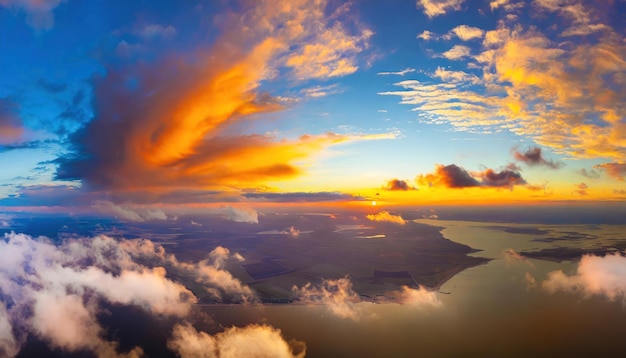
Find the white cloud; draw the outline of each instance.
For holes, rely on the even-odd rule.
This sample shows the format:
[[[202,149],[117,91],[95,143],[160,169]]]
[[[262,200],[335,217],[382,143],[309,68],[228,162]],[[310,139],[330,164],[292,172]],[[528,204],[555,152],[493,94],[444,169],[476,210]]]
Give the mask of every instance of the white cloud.
[[[253,223],[258,224],[258,212],[250,207],[239,207],[227,206],[222,208],[221,212],[227,220],[238,222]]]
[[[417,6],[422,7],[424,12],[427,16],[431,18],[437,16],[446,14],[449,11],[456,10],[460,10],[464,0],[417,0]]]
[[[415,69],[411,68],[406,68],[406,69],[399,71],[394,71],[396,72],[391,71],[385,72],[380,72],[376,74],[378,75],[394,75],[403,76],[409,73],[412,73],[416,71]]]
[[[135,347],[127,352],[119,352],[118,342],[105,339],[106,328],[97,321],[102,302],[142,307],[147,313],[182,318],[187,316],[192,306],[197,300],[193,293],[182,285],[168,278],[165,265],[178,276],[192,277],[211,293],[240,296],[243,301],[255,301],[256,297],[250,288],[244,285],[223,268],[229,260],[243,261],[242,255],[232,254],[225,247],[218,247],[209,254],[208,258],[197,263],[187,263],[178,261],[175,256],[166,253],[164,248],[148,240],[118,240],[105,236],[68,240],[56,245],[46,238],[42,237],[35,239],[27,235],[10,233],[0,240],[0,286],[2,290],[2,300],[0,304],[0,355],[10,357],[16,355],[28,335],[35,335],[52,346],[70,352],[89,351],[100,357],[138,357],[142,355],[141,347]],[[12,332],[20,332],[21,336],[14,337]]]
[[[232,327],[213,336],[201,331],[197,331],[194,327],[188,324],[179,324],[174,327],[172,336],[168,342],[168,347],[177,353],[182,358],[228,358],[251,357],[302,358],[306,352],[306,346],[301,342],[286,342],[279,330],[267,325],[252,325],[242,328]]]
[[[422,39],[423,40],[428,41],[432,39],[437,39],[438,37],[436,34],[428,30],[424,30],[423,32],[418,35],[417,36],[418,39]]]
[[[438,67],[433,75],[445,82],[466,82],[474,84],[478,84],[481,82],[480,78],[475,75],[471,74],[461,71],[457,71],[447,70],[442,67]]]
[[[460,25],[451,30],[451,33],[455,34],[458,38],[464,41],[473,40],[471,39],[483,38],[484,30],[466,25]]]
[[[97,200],[93,203],[92,207],[102,213],[114,216],[122,220],[137,222],[149,221],[152,220],[167,220],[167,215],[159,208],[149,208],[151,207],[144,208],[131,205],[118,205],[108,201]]]
[[[616,300],[620,299],[626,303],[626,257],[616,253],[604,256],[586,255],[582,257],[578,265],[576,274],[569,276],[560,270],[551,272],[548,277],[542,284],[542,288],[550,292],[566,291],[567,292],[579,293],[586,297],[593,296],[602,296],[610,300]]]
[[[346,318],[356,320],[360,318],[361,312],[355,305],[361,301],[358,294],[353,291],[351,281],[346,277],[334,280],[328,279],[323,281],[319,287],[314,287],[310,282],[300,288],[295,285],[292,289],[296,300],[308,304],[320,304],[324,305],[330,313],[341,318]]]
[[[450,60],[457,60],[470,56],[470,48],[466,46],[462,45],[454,45],[451,49],[443,53],[442,52],[442,56]]]

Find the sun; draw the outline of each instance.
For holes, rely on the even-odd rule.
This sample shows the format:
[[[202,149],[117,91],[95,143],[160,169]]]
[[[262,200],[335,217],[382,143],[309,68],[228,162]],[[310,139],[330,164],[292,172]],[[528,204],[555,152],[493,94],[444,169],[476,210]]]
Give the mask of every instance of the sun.
[[[374,206],[376,206],[376,204],[377,206],[376,201],[372,201],[371,205]]]

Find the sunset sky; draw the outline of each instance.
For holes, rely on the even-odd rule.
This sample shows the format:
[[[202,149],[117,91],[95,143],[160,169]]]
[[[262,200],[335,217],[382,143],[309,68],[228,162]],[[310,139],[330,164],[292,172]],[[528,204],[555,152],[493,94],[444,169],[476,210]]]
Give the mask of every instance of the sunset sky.
[[[621,0],[589,1],[566,0],[496,1],[432,0],[404,1],[154,1],[0,0],[0,206],[5,210],[117,213],[136,207],[199,207],[233,203],[253,207],[286,203],[409,205],[428,203],[488,203],[575,200],[626,200],[626,2]]]

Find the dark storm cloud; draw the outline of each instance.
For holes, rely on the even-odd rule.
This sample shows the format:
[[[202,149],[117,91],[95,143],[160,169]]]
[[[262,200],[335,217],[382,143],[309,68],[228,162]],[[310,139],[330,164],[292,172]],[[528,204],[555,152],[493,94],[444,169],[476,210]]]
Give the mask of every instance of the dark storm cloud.
[[[483,171],[475,174],[475,176],[481,178],[481,185],[485,186],[494,187],[510,187],[515,185],[519,185],[526,184],[526,181],[522,178],[520,173],[505,169],[501,171],[497,172],[492,169],[487,169]]]
[[[488,168],[483,171],[473,172],[469,172],[463,168],[453,164],[444,166],[440,164],[435,167],[435,172],[426,174],[419,175],[416,180],[419,184],[439,187],[456,188],[479,187],[511,187],[515,185],[519,185],[526,184],[520,173],[509,169],[505,169],[498,171]]]
[[[544,166],[548,167],[552,169],[557,169],[565,165],[564,163],[551,160],[547,159],[543,156],[541,148],[537,147],[530,147],[524,152],[519,151],[516,146],[513,151],[514,158],[518,161],[523,162],[530,166]]]
[[[461,188],[478,186],[481,184],[464,169],[454,164],[444,166],[439,164],[435,169],[436,172],[418,176],[417,181],[419,184],[433,186],[442,186],[450,188]]]

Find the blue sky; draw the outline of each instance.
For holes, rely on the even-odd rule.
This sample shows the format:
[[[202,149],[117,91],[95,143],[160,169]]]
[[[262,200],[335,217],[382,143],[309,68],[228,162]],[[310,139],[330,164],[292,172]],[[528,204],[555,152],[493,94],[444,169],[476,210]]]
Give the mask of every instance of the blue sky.
[[[0,58],[0,160],[2,164],[0,206],[49,206],[51,198],[39,201],[38,188],[58,193],[58,207],[79,192],[84,206],[102,199],[131,204],[151,192],[156,199],[177,192],[197,190],[220,194],[213,200],[243,200],[243,192],[339,192],[369,198],[395,178],[418,190],[407,193],[389,193],[389,201],[406,203],[472,198],[536,200],[623,200],[625,193],[625,79],[624,1],[602,3],[564,0],[506,1],[440,0],[270,3],[179,1],[136,2],[7,0],[0,2],[0,47],[5,55]],[[471,187],[458,186],[458,175],[471,177]],[[241,70],[237,77],[211,89],[229,73]],[[232,100],[238,100],[220,114],[215,108]]]

